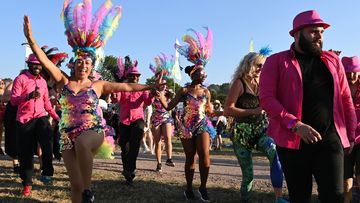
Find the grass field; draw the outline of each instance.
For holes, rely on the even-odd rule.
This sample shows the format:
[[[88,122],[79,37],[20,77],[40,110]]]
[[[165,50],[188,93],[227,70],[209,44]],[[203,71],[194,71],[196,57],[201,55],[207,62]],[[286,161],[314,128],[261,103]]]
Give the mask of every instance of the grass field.
[[[95,202],[164,202],[184,202],[183,193],[185,182],[183,167],[184,156],[182,151],[181,142],[174,140],[174,160],[176,164],[176,168],[164,168],[162,173],[155,173],[154,168],[156,163],[154,155],[144,154],[139,154],[137,177],[132,188],[124,184],[124,178],[120,175],[122,168],[118,150],[115,160],[95,160],[93,175],[92,189],[95,193]],[[45,185],[38,180],[39,172],[33,178],[33,188],[31,196],[26,198],[21,197],[21,180],[17,175],[12,173],[12,161],[7,157],[3,155],[0,159],[0,202],[69,202],[70,194],[69,183],[65,168],[62,162],[54,161],[55,171],[54,180],[52,185]],[[231,147],[226,147],[221,151],[212,151],[211,154],[213,164],[210,170],[208,185],[208,191],[212,202],[240,202],[240,194],[239,189],[241,181],[241,173],[233,154]],[[259,175],[254,182],[253,198],[253,202],[266,203],[274,202],[270,181],[266,171],[262,171],[265,175]],[[266,160],[260,153],[255,153],[254,159],[259,169],[266,168],[267,164]],[[199,184],[199,174],[195,173],[194,190]],[[39,168],[38,163],[34,167]]]

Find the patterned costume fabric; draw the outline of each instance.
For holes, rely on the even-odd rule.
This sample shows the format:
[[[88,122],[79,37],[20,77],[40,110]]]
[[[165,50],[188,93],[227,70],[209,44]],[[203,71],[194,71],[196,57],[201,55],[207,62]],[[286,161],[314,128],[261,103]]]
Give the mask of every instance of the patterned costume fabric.
[[[207,131],[212,139],[216,137],[216,131],[213,126],[210,120],[205,113],[206,104],[207,100],[206,95],[203,95],[199,97],[195,97],[189,93],[185,93],[183,100],[184,106],[184,111],[181,117],[182,121],[182,125],[180,127],[180,137],[185,139],[189,139],[200,134]]]
[[[265,135],[265,132],[268,125],[268,118],[264,115],[252,115],[245,117],[239,117],[235,118],[235,121],[233,125],[233,140],[244,146],[246,149],[251,150],[255,149],[258,142],[261,137]],[[244,92],[237,100],[235,106],[238,108],[247,109],[251,109],[259,107],[259,101],[258,97],[250,93]]]
[[[253,172],[252,151],[256,149],[264,153],[270,161],[270,175],[272,184],[274,188],[282,188],[283,179],[283,175],[279,159],[276,150],[276,146],[272,138],[268,137],[266,134],[266,129],[268,125],[268,121],[266,115],[250,115],[252,116],[240,117],[236,117],[233,126],[233,145],[235,154],[242,170],[242,175],[243,177],[241,187],[241,195],[242,201],[249,201],[251,197],[251,193],[253,180]],[[253,109],[259,107],[259,101],[258,97],[245,91],[237,100],[235,105],[237,108],[248,109]],[[246,87],[243,81],[242,80],[244,87]]]
[[[164,124],[169,123],[173,124],[174,123],[172,118],[170,112],[165,109],[162,105],[159,99],[157,98],[156,98],[153,103],[154,110],[153,111],[151,118],[151,122],[154,127],[160,126],[160,125]]]
[[[242,172],[242,179],[240,192],[242,201],[249,201],[251,198],[251,190],[252,190],[254,174],[253,169],[252,155],[252,151],[247,149],[244,145],[234,141],[233,143],[234,151],[240,165]],[[258,141],[256,144],[258,150],[265,154],[269,161],[270,169],[270,175],[272,186],[275,188],[282,188],[283,179],[283,175],[280,162],[278,156],[276,152],[276,146],[273,141],[271,137],[269,137],[264,134]]]
[[[79,135],[85,131],[89,130],[93,130],[99,133],[103,131],[104,127],[101,116],[98,113],[97,109],[99,100],[91,85],[87,90],[81,91],[75,94],[66,84],[61,94],[59,102],[62,107],[62,114],[61,119],[59,125],[59,131],[61,135],[61,139],[60,141],[61,147],[61,151],[71,149],[74,147],[74,143]]]

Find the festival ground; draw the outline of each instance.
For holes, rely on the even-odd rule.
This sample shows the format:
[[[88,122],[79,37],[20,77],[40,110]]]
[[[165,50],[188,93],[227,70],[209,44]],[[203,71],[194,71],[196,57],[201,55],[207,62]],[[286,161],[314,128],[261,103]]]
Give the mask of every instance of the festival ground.
[[[137,177],[134,182],[133,186],[127,186],[124,182],[124,178],[120,175],[122,168],[119,149],[116,152],[116,158],[113,160],[105,160],[95,159],[92,183],[96,202],[160,202],[184,202],[183,192],[185,183],[184,170],[184,155],[179,141],[174,141],[174,152],[173,159],[176,165],[175,167],[166,166],[164,162],[161,174],[155,171],[156,165],[155,156],[150,154],[144,154],[140,152],[137,164]],[[21,195],[21,181],[19,177],[12,173],[12,163],[8,156],[0,156],[0,202],[70,202],[70,191],[69,182],[63,162],[54,161],[55,171],[53,184],[49,185],[42,184],[38,179],[40,175],[38,173],[33,177],[34,181],[32,193],[30,197],[24,198]],[[240,194],[239,189],[241,182],[241,170],[230,146],[229,146],[220,151],[211,151],[211,165],[208,183],[208,191],[212,202],[240,202]],[[260,154],[254,153],[254,164],[255,176],[253,192],[253,202],[271,203],[275,201],[270,181],[268,161]],[[197,164],[194,182],[194,191],[200,185],[200,178]],[[163,152],[163,163],[166,159],[166,156]],[[314,199],[317,199],[314,186]],[[286,187],[284,182],[284,191],[286,197]],[[39,167],[36,160],[35,168]]]

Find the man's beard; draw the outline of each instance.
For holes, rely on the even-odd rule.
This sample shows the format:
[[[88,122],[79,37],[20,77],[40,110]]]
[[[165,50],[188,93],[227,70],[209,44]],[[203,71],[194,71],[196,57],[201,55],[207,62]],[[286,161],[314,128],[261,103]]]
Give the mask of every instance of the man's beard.
[[[306,39],[304,35],[301,33],[300,32],[299,45],[301,49],[301,50],[307,54],[315,55],[316,56],[320,56],[322,52],[322,42],[318,42],[320,43],[320,47],[315,46],[314,43]]]

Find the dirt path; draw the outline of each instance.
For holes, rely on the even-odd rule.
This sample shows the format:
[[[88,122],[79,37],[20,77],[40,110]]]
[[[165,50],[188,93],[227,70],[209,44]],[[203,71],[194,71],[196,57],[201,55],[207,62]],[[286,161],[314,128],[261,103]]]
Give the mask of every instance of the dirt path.
[[[120,152],[116,151],[115,160],[107,160],[95,159],[94,165],[92,185],[96,195],[96,202],[185,202],[182,194],[185,187],[184,166],[184,154],[179,150],[172,155],[176,167],[171,167],[164,165],[167,156],[163,155],[163,168],[161,173],[155,171],[156,163],[154,155],[140,153],[137,162],[137,177],[132,188],[124,184],[124,179],[121,175],[122,167],[121,163]],[[49,186],[45,186],[38,180],[39,174],[37,173],[34,177],[33,191],[31,197],[26,199],[21,197],[21,180],[17,175],[12,173],[12,163],[8,156],[0,156],[0,202],[69,202],[70,191],[68,177],[63,162],[54,161],[55,171],[53,184]],[[235,156],[229,151],[222,155],[211,155],[211,165],[208,183],[208,189],[212,202],[240,202],[240,197],[241,171]],[[270,180],[268,162],[265,157],[256,155],[254,158],[254,176],[255,178],[253,188],[254,202],[262,202],[269,203],[274,202]],[[200,179],[197,164],[194,180],[194,190],[200,185]],[[34,167],[39,168],[38,163]]]
[[[176,167],[170,167],[165,165],[166,155],[163,155],[163,163],[162,172],[155,172],[156,164],[155,155],[140,153],[137,162],[137,176],[141,179],[153,179],[162,182],[168,182],[170,178],[173,182],[182,182],[185,186],[184,167],[185,157],[183,153],[174,153],[173,158]],[[239,191],[242,177],[240,167],[237,160],[234,155],[211,155],[211,165],[208,183],[208,187],[218,187],[231,188]],[[268,193],[272,193],[272,188],[269,173],[270,175],[268,162],[266,158],[262,156],[254,156],[254,190]],[[95,164],[96,169],[100,169],[114,170],[120,172],[122,169],[120,154],[116,153],[115,161],[111,161],[104,165],[104,160],[98,160]],[[197,163],[196,167],[194,181],[194,185],[200,185],[200,179],[198,165]]]

